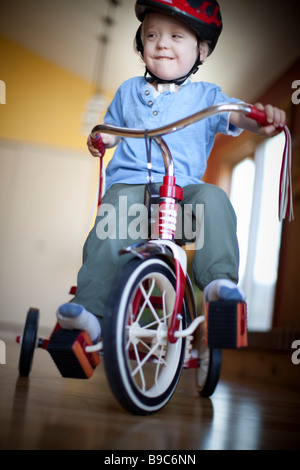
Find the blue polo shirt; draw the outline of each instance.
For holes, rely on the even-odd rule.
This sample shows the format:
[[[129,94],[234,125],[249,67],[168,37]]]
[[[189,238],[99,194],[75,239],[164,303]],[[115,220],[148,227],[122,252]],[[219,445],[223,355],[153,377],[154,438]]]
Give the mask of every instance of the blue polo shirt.
[[[207,107],[225,102],[236,103],[241,101],[234,98],[228,98],[217,85],[205,82],[196,82],[186,81],[177,92],[165,91],[159,95],[152,85],[143,77],[135,77],[124,82],[117,91],[108,109],[104,119],[105,123],[117,126],[139,129],[153,129],[171,123],[195,113]],[[183,187],[189,184],[200,183],[206,169],[207,161],[213,145],[214,139],[217,133],[222,133],[237,136],[243,131],[229,124],[229,114],[223,113],[191,125],[185,128],[163,137],[171,152],[174,160],[176,183]],[[115,151],[112,159],[107,166],[106,177],[107,190],[114,183],[146,184],[148,173],[145,140],[141,138],[122,138]],[[152,142],[152,174],[154,182],[162,182],[165,172],[161,153],[156,144]]]

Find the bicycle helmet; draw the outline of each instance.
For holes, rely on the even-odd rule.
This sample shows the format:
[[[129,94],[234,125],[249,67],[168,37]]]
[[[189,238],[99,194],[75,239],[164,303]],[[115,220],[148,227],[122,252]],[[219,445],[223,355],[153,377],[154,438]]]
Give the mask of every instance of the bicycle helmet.
[[[148,12],[157,11],[175,16],[182,21],[186,23],[193,29],[200,40],[208,42],[210,49],[210,54],[214,49],[222,30],[222,19],[219,5],[216,0],[137,0],[135,7],[136,17],[142,22]]]
[[[217,42],[222,30],[222,19],[219,5],[216,0],[136,0],[135,11],[138,20],[142,22],[147,14],[151,12],[160,12],[174,16],[188,25],[194,30],[199,42],[204,41],[208,43],[209,47],[209,54],[211,54],[216,46]],[[192,74],[197,72],[198,68],[201,64],[200,55],[191,70],[185,77],[181,77],[172,82],[180,85]],[[143,46],[141,38],[141,24],[136,33],[136,47],[138,52],[143,56]],[[165,83],[168,81],[160,80],[156,77],[146,68],[146,74],[148,73],[155,79]]]

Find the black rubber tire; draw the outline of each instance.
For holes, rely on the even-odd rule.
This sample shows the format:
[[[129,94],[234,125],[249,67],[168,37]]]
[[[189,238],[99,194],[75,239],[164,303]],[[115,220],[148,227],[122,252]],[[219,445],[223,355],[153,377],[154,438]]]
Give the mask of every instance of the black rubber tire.
[[[213,394],[215,390],[219,380],[222,362],[222,349],[214,349],[206,347],[200,355],[199,360],[199,366],[196,370],[196,383],[199,394],[203,397],[209,397]]]
[[[19,372],[20,376],[27,377],[31,370],[33,358],[34,351],[36,346],[38,325],[39,321],[39,310],[32,308],[30,308],[27,314],[25,325],[21,342],[21,348],[19,360]]]
[[[166,330],[169,319],[160,312],[163,311],[172,311],[172,305],[175,295],[175,276],[174,272],[167,262],[159,258],[149,258],[145,260],[134,258],[127,263],[119,272],[109,297],[109,306],[104,321],[103,335],[104,361],[107,377],[112,391],[119,402],[127,411],[135,414],[148,415],[156,412],[167,404],[175,390],[181,374],[185,353],[185,338],[178,339],[175,344],[169,342],[168,338],[163,339],[159,345],[156,340],[131,340],[133,324],[141,326],[145,331],[162,329]],[[160,299],[158,305],[164,303],[164,308],[157,307],[157,311],[160,316],[159,321],[157,316],[152,317],[151,308],[145,307],[144,297],[140,300],[144,285],[152,283],[156,290],[155,297]],[[138,302],[138,306],[136,317],[136,321],[129,318]],[[181,328],[185,328],[185,307],[183,306],[182,313]],[[147,355],[153,359],[150,363],[145,359]],[[157,349],[152,350],[153,344]]]

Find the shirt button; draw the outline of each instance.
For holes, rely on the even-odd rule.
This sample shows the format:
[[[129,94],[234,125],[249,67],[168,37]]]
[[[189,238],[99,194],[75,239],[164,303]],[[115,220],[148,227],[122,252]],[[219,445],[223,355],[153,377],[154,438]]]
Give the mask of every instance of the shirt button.
[[[158,111],[153,111],[153,115],[156,116],[158,115]]]
[[[149,90],[146,90],[145,93],[146,96],[149,96],[150,92]]]
[[[148,103],[148,104],[150,107],[153,106],[153,101],[150,100]]]

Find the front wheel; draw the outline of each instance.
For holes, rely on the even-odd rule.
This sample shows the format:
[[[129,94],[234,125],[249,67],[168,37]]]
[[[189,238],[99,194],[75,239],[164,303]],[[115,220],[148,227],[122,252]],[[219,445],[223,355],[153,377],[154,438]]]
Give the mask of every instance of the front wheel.
[[[144,260],[133,258],[119,272],[109,297],[109,307],[104,322],[103,335],[104,361],[107,377],[111,388],[115,396],[121,405],[129,411],[138,414],[150,414],[156,412],[164,406],[170,399],[175,390],[181,374],[185,351],[185,338],[180,338],[174,343],[169,342],[167,333],[173,311],[175,300],[175,273],[165,260],[158,258],[151,258]],[[180,329],[185,328],[185,308],[183,307],[181,324]]]

